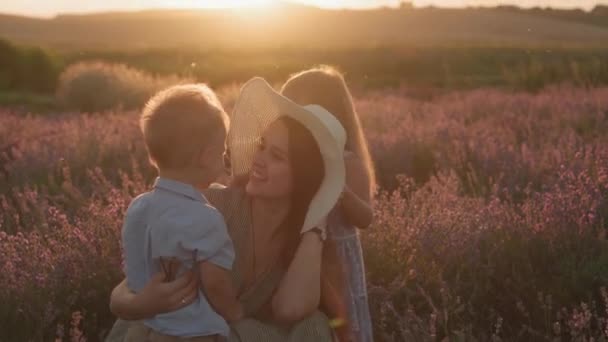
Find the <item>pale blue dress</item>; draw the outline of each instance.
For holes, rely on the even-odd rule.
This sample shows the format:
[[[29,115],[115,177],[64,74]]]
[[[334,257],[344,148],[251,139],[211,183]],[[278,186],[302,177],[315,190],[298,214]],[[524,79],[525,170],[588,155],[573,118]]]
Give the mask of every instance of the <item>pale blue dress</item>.
[[[344,267],[346,284],[345,299],[347,305],[349,316],[349,320],[356,342],[369,342],[373,341],[373,335],[371,319],[368,302],[363,255],[359,236],[358,229],[347,222],[342,213],[340,208],[336,207],[330,213],[328,219],[328,234],[329,238],[336,242],[337,251]]]

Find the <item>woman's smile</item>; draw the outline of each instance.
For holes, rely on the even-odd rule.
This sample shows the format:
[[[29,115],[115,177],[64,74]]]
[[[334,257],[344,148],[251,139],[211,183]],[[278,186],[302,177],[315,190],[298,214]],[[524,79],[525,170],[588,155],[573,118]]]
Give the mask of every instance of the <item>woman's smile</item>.
[[[292,171],[288,159],[289,143],[287,126],[281,121],[276,121],[268,127],[261,138],[253,159],[252,165],[249,174],[249,179],[246,189],[249,196],[277,199],[283,199],[288,197],[291,193]]]

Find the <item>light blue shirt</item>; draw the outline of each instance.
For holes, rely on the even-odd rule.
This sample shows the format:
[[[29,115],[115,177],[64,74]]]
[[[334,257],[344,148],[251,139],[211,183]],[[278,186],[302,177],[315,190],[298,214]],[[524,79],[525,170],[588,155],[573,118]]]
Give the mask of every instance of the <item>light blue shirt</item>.
[[[231,270],[234,259],[234,249],[222,216],[206,199],[200,192],[190,185],[165,178],[157,178],[153,190],[134,199],[128,208],[122,230],[122,237],[125,271],[128,285],[131,290],[139,292],[154,274],[162,270],[158,257],[175,257],[181,261],[182,266],[178,275],[193,267],[194,260],[210,262],[223,268]],[[198,299],[190,305],[172,312],[158,315],[151,319],[145,320],[144,324],[156,331],[166,335],[186,337],[205,336],[217,334],[228,336],[229,328],[224,319],[213,310],[200,289]]]

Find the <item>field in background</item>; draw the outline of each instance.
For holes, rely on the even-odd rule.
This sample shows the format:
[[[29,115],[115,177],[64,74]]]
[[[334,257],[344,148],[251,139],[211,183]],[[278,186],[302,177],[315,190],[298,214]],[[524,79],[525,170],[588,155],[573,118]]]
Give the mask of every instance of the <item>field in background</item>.
[[[103,61],[107,63],[123,64],[147,73],[152,77],[189,79],[218,87],[245,81],[254,75],[261,76],[272,82],[282,82],[292,73],[321,64],[335,65],[344,72],[350,85],[360,90],[407,87],[413,90],[410,95],[429,99],[435,94],[448,91],[492,87],[514,90],[537,91],[547,86],[563,83],[584,87],[593,87],[608,84],[608,48],[580,49],[456,48],[404,48],[388,47],[384,48],[322,49],[299,50],[293,49],[195,51],[163,49],[136,51],[96,51],[55,54],[36,48],[19,48],[9,44],[0,44],[0,59],[4,55],[5,63],[0,64],[0,104],[13,106],[22,98],[27,108],[41,104],[48,104],[49,108],[57,110],[62,109],[53,103],[59,84],[60,75],[71,65],[80,62]]]
[[[393,88],[403,86],[420,89],[420,94],[491,86],[510,89],[536,91],[550,84],[567,83],[585,87],[608,84],[608,7],[599,6],[589,13],[575,10],[524,10],[508,7],[485,9],[417,9],[409,8],[356,11],[335,11],[285,4],[269,12],[215,10],[183,11],[153,11],[59,16],[50,20],[0,15],[0,54],[0,104],[15,106],[15,99],[32,100],[34,110],[45,104],[51,109],[62,109],[52,103],[60,73],[73,63],[94,60],[125,64],[157,76],[173,75],[208,83],[215,87],[244,81],[256,74],[279,83],[293,72],[319,64],[334,64],[346,72],[351,85],[369,89]]]
[[[436,341],[448,337],[452,340],[509,341],[606,339],[608,299],[608,247],[606,238],[608,204],[608,88],[552,87],[536,94],[502,92],[490,89],[454,92],[423,101],[410,98],[406,90],[366,91],[355,99],[375,160],[381,188],[376,204],[374,225],[362,233],[366,260],[375,333],[378,341]],[[108,309],[109,290],[122,278],[119,241],[123,212],[134,195],[148,189],[154,177],[137,126],[137,113],[118,111],[88,115],[76,113],[53,116],[30,116],[0,110],[0,278],[0,333],[6,341],[49,340],[56,335],[85,334],[90,342],[100,339],[114,321]],[[239,87],[221,89],[220,96],[228,109],[233,105]]]
[[[278,47],[305,50],[311,48],[322,48],[427,47],[513,47],[570,48],[603,47],[608,39],[607,6],[598,6],[593,12],[516,10],[512,8],[462,9],[411,8],[366,10],[326,10],[286,3],[276,9],[239,11],[227,10],[194,10],[152,11],[82,15],[64,15],[49,19],[37,19],[0,15],[0,35],[12,41],[62,50],[98,50],[102,49],[125,50],[168,48],[213,50],[218,49],[265,49]]]

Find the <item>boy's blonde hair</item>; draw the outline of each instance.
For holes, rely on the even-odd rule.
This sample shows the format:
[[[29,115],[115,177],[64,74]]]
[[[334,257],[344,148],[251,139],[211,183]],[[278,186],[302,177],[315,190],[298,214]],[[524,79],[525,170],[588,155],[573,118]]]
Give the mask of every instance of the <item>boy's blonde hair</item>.
[[[357,155],[363,162],[370,181],[370,197],[374,193],[376,185],[374,166],[369,152],[367,142],[358,116],[355,110],[353,100],[350,92],[341,73],[333,67],[323,65],[294,74],[286,81],[281,90],[282,95],[301,105],[318,104],[333,114],[345,128],[347,135],[346,148]]]
[[[195,156],[211,142],[220,131],[225,134],[228,128],[228,117],[214,92],[204,84],[190,84],[188,85],[176,85],[159,92],[151,98],[145,106],[140,119],[140,125],[151,161],[158,169],[172,169],[188,167]]]

